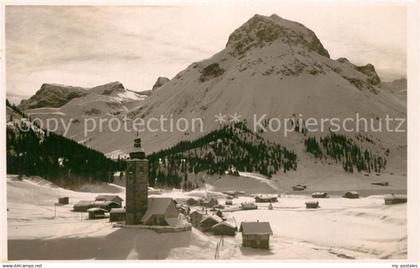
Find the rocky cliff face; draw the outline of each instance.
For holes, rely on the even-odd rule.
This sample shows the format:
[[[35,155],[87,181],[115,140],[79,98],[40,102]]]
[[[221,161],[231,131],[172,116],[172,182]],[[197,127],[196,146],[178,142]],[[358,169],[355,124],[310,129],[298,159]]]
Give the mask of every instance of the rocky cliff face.
[[[75,87],[56,84],[52,84],[44,83],[41,87],[36,93],[36,94],[27,100],[22,100],[18,107],[23,110],[45,107],[52,107],[56,108],[62,106],[74,98],[85,96],[87,93],[86,89],[81,87]]]

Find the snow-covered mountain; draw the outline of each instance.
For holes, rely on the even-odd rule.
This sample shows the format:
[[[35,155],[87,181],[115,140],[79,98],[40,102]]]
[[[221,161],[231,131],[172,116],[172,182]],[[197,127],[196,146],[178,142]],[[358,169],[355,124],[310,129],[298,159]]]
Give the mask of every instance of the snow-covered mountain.
[[[354,118],[356,113],[365,118],[406,117],[406,104],[381,87],[381,82],[372,64],[357,66],[345,58],[333,59],[316,35],[302,24],[284,19],[276,15],[269,16],[255,15],[230,35],[224,49],[208,59],[193,63],[153,93],[138,106],[127,112],[131,119],[141,118],[145,120],[162,116],[175,119],[183,117],[190,121],[194,118],[202,118],[206,133],[220,126],[215,121],[215,115],[221,113],[228,116],[236,114],[250,123],[255,113],[258,117],[266,113],[268,118],[288,118],[300,115],[304,118]],[[87,144],[102,151],[115,154],[130,151],[135,133],[122,130],[117,132],[104,130],[91,133],[85,140]],[[150,152],[169,147],[182,140],[194,139],[204,134],[200,132],[158,132],[141,132],[145,151]],[[376,148],[390,148],[392,162],[405,162],[406,144],[406,133],[365,133],[367,140],[374,140]],[[293,133],[286,137],[280,133],[263,133],[267,139],[283,144],[300,155],[304,153],[303,143],[304,137],[299,133]],[[82,98],[74,99],[62,107],[60,112],[66,112],[66,106],[76,106],[88,116],[95,116],[95,113],[86,114],[86,109],[96,108],[97,97],[88,102],[77,103],[83,99],[90,99],[88,95]],[[74,139],[81,141],[80,128],[72,133]],[[113,113],[122,121],[122,114]],[[124,109],[116,105],[115,110]],[[108,96],[100,95],[102,99]],[[103,111],[101,107],[97,109]]]
[[[147,96],[142,94],[125,88],[121,82],[113,82],[91,88],[85,88],[66,86],[52,86],[48,84],[44,84],[36,94],[28,100],[23,102],[23,107],[30,107],[24,110],[33,116],[44,119],[56,116],[62,116],[72,118],[76,121],[80,121],[80,117],[101,116],[107,116],[127,113],[130,110],[139,107],[143,101]],[[55,105],[56,103],[47,101],[49,96],[56,96],[58,91],[61,97],[66,93],[68,98],[62,100],[61,105]],[[26,103],[36,103],[36,105],[26,105]]]
[[[383,92],[379,86],[380,81],[372,64],[358,67],[345,58],[331,59],[328,52],[313,32],[301,24],[280,18],[276,14],[269,17],[256,15],[230,35],[225,49],[208,59],[194,63],[179,73],[163,87],[144,102],[143,106],[130,114],[134,117],[157,117],[162,114],[168,116],[172,114],[174,118],[186,118],[199,117],[204,119],[208,130],[217,127],[214,115],[221,113],[229,115],[236,113],[249,122],[255,114],[266,114],[270,117],[288,118],[301,113],[304,118],[313,117],[317,118],[354,117],[356,112],[368,118],[383,117],[387,114],[397,117],[406,117],[406,107]],[[152,150],[171,145],[175,140],[186,137],[182,135],[169,135],[165,133],[144,134],[145,148]],[[405,144],[405,135],[396,139],[395,135],[383,135],[384,142]],[[282,135],[278,135],[278,140],[282,140]]]

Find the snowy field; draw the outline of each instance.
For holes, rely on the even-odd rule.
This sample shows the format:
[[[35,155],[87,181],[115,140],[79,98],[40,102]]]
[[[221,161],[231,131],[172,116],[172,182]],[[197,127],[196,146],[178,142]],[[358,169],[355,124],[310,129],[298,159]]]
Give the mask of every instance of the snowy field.
[[[214,259],[216,247],[221,238],[213,235],[201,232],[194,228],[189,232],[159,234],[150,230],[114,228],[108,219],[94,220],[86,220],[86,214],[71,212],[72,205],[80,200],[90,200],[100,193],[117,193],[124,198],[126,193],[123,187],[112,185],[85,187],[82,193],[63,189],[41,179],[27,179],[20,181],[10,175],[7,180],[8,214],[9,259],[45,260],[74,259]],[[269,221],[274,233],[270,240],[270,250],[260,250],[241,247],[242,238],[240,232],[234,237],[225,237],[219,253],[219,259],[233,260],[244,259],[353,259],[405,259],[407,254],[406,204],[385,206],[382,195],[373,195],[357,199],[344,199],[339,196],[319,200],[321,208],[314,210],[305,209],[305,201],[311,200],[309,195],[297,195],[283,194],[272,210],[268,210],[266,204],[258,204],[259,210],[225,212],[228,220],[239,224],[243,221]],[[224,205],[224,195],[216,191],[217,187],[209,186],[207,190],[187,192],[177,191],[164,191],[160,194],[182,200],[192,197],[217,197]],[[70,204],[63,206],[53,206],[59,196],[70,196]],[[252,201],[252,197],[243,196],[233,200],[233,208],[245,201]],[[247,185],[252,183],[248,180],[253,178],[256,185],[263,183],[260,178],[247,174],[241,174],[246,176]]]

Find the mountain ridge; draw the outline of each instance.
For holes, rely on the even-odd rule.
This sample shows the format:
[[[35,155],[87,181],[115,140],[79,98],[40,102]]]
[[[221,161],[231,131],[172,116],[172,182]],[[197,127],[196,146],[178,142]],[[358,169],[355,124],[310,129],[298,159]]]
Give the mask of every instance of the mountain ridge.
[[[142,132],[143,147],[148,154],[171,146],[183,140],[194,140],[219,127],[214,115],[223,114],[228,117],[235,114],[251,123],[253,116],[266,114],[268,118],[288,118],[301,114],[303,118],[343,118],[354,117],[357,112],[364,118],[382,118],[385,114],[397,118],[406,118],[406,104],[382,89],[380,80],[373,65],[357,66],[345,58],[331,59],[328,52],[313,32],[301,24],[274,16],[268,17],[257,15],[232,32],[225,48],[209,58],[191,64],[140,103],[126,110],[113,110],[111,115],[122,121],[125,115],[132,119],[141,118],[145,121],[162,116],[169,118],[184,118],[189,121],[194,118],[201,118],[205,126],[204,132]],[[131,142],[136,133],[126,131],[94,133],[85,138],[79,129],[71,133],[72,137],[106,153],[115,154],[122,154],[131,150]],[[378,133],[368,132],[367,137],[378,140],[374,146],[391,148],[389,167],[401,160],[405,166],[406,135],[393,133]],[[303,146],[305,135],[293,133],[286,137],[276,133],[264,133],[264,138],[283,145],[300,155],[305,154]],[[240,50],[235,50],[242,39],[244,43]]]

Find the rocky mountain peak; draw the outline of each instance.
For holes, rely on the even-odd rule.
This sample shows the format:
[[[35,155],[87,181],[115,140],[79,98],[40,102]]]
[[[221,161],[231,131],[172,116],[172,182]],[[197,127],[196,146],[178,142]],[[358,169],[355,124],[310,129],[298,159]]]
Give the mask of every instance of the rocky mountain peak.
[[[229,49],[230,54],[236,57],[243,55],[252,48],[259,47],[263,47],[271,44],[275,42],[280,42],[290,47],[294,47],[299,46],[307,50],[312,51],[329,58],[329,54],[315,34],[309,29],[302,24],[284,19],[274,14],[268,17],[256,14],[258,15],[255,15],[230,35],[225,48]]]
[[[372,64],[368,64],[364,66],[356,66],[356,69],[360,72],[366,75],[368,78],[367,80],[370,84],[375,85],[379,84],[381,81],[379,77],[376,72],[375,68]]]
[[[170,79],[166,77],[158,77],[158,78],[154,85],[153,86],[152,91],[154,91],[158,89],[168,82],[170,81]]]
[[[111,82],[106,84],[94,87],[90,89],[90,92],[93,92],[97,94],[104,95],[110,95],[114,93],[125,92],[126,90],[124,86],[121,82],[117,81],[113,82]]]
[[[47,83],[43,83],[35,95],[30,98],[26,100],[22,100],[18,107],[23,110],[30,109],[45,107],[53,107],[55,108],[60,107],[65,104],[72,99],[83,96],[87,94],[86,89],[81,87],[66,86],[66,85]]]

